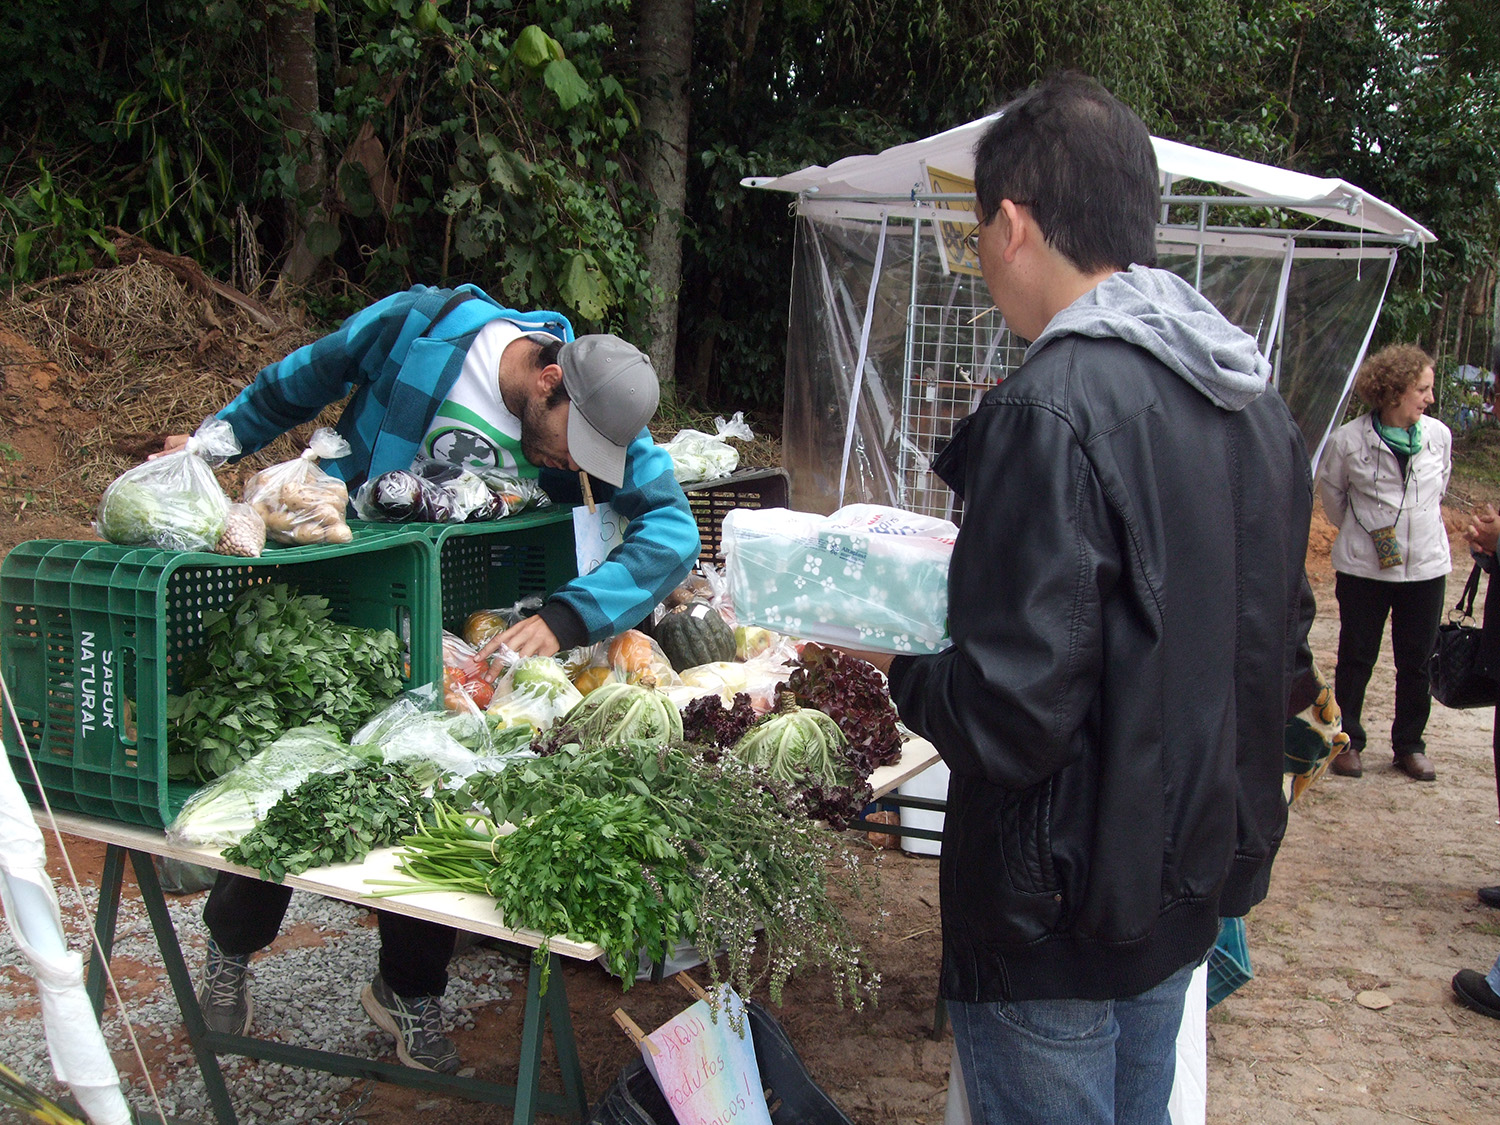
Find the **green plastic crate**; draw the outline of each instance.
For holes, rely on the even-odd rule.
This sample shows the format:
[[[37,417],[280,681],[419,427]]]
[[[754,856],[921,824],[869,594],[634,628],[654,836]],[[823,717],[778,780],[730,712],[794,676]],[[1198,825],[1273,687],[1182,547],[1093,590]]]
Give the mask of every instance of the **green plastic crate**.
[[[442,628],[460,635],[467,616],[480,609],[508,608],[526,596],[545,596],[578,575],[573,525],[573,506],[556,505],[491,521],[462,524],[415,523],[383,524],[354,521],[350,524],[361,532],[380,527],[406,527],[423,536],[432,546],[431,564],[440,595],[440,607],[431,642],[440,646]]]
[[[360,532],[352,545],[271,548],[259,559],[234,559],[210,553],[171,552],[75,541],[36,541],[16,546],[0,566],[0,663],[43,789],[54,807],[156,827],[166,825],[196,786],[167,780],[166,697],[179,688],[183,660],[203,643],[203,613],[225,608],[244,590],[256,584],[279,583],[326,598],[335,621],[396,631],[407,644],[409,686],[436,681],[441,673],[440,639],[432,628],[439,606],[429,538],[414,531]],[[30,765],[9,722],[3,738],[17,777],[31,800],[39,801]]]

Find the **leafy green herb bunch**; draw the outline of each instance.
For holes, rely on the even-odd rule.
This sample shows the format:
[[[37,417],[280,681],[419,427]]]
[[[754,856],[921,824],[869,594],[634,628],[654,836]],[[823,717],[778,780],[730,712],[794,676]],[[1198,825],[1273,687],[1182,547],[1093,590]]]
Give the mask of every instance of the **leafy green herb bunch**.
[[[402,643],[396,633],[341,624],[332,620],[326,598],[297,593],[285,584],[263,584],[247,589],[224,610],[204,613],[205,644],[184,662],[181,694],[168,697],[170,777],[212,780],[252,756],[287,730],[314,722],[330,727],[347,740],[362,723],[402,691]]]
[[[878,991],[879,977],[868,966],[839,900],[863,898],[876,887],[875,874],[831,832],[813,822],[762,773],[726,755],[709,760],[698,747],[637,741],[611,745],[555,745],[549,755],[469,780],[463,791],[439,794],[431,821],[408,841],[402,872],[424,884],[471,891],[482,888],[495,897],[508,925],[598,942],[627,989],[634,978],[640,951],[657,960],[686,938],[706,954],[714,984],[722,979],[716,951],[727,954],[727,980],[744,996],[766,982],[772,1002],[779,1002],[785,981],[802,965],[829,969],[837,998],[859,1008]],[[495,827],[507,822],[517,827],[505,836]],[[470,810],[477,805],[489,814],[478,818]],[[765,958],[754,956],[763,941]]]

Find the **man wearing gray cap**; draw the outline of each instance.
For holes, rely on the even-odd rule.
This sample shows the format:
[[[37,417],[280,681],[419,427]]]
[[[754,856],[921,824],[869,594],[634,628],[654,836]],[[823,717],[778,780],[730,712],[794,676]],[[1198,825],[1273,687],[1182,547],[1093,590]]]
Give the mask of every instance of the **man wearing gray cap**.
[[[355,490],[360,484],[423,456],[465,467],[494,467],[537,478],[554,501],[580,501],[580,470],[597,482],[590,491],[628,520],[624,541],[598,569],[553,591],[538,614],[500,635],[500,641],[522,655],[547,654],[605,638],[639,623],[690,570],[701,548],[698,528],[665,451],[656,446],[645,428],[657,409],[659,389],[649,357],[613,334],[572,338],[571,326],[560,313],[508,310],[473,285],[450,290],[418,286],[385,299],[349,317],[339,329],[264,369],[218,416],[231,422],[244,454],[254,453],[291,427],[310,421],[329,404],[351,394],[337,425],[353,452],[323,467]],[[186,434],[167,439],[168,452],[186,442]]]
[[[699,531],[665,450],[655,445],[646,427],[658,406],[659,384],[647,355],[613,334],[571,338],[572,328],[560,314],[507,310],[472,285],[444,291],[419,286],[355,313],[339,329],[267,368],[218,415],[231,423],[245,453],[255,452],[291,426],[311,421],[326,405],[352,393],[337,426],[354,452],[324,467],[351,488],[424,456],[463,466],[498,467],[536,478],[556,501],[581,499],[581,473],[598,482],[591,490],[629,520],[623,541],[593,573],[574,579],[551,593],[540,611],[495,638],[523,655],[544,654],[603,639],[639,622],[688,573],[700,550]],[[399,1059],[408,1066],[452,1073],[460,1061],[441,1024],[439,998],[444,991],[456,931],[431,922],[376,911],[382,940],[378,971],[360,999],[373,1020],[394,1037]],[[223,873],[210,894],[203,914],[210,936],[199,1000],[211,1030],[244,1035],[252,1022],[246,975],[251,954],[275,940],[292,891],[290,887]],[[167,439],[168,452],[187,442],[184,434]]]

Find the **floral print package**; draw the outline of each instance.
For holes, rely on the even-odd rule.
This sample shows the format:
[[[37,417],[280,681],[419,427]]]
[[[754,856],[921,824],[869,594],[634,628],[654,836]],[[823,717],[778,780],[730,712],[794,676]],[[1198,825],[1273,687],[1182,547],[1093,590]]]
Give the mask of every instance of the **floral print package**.
[[[825,516],[779,508],[731,510],[724,519],[722,537],[729,591],[738,623],[758,625],[796,637],[843,646],[898,653],[932,653],[948,647],[947,574],[957,528],[950,522],[879,505],[855,504]]]

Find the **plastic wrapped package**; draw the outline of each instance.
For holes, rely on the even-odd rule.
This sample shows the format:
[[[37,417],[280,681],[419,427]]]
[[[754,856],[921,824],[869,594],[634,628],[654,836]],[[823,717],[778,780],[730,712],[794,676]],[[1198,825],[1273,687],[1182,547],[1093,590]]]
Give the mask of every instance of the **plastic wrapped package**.
[[[726,705],[731,705],[735,695],[742,692],[748,695],[752,706],[758,713],[765,714],[775,709],[777,685],[787,682],[795,667],[790,663],[796,654],[787,647],[770,650],[751,660],[715,662],[686,669],[680,673],[681,686],[667,687],[666,693],[680,709],[693,699],[709,693],[718,694]]]
[[[290,729],[264,749],[192,794],[165,832],[172,843],[194,847],[228,847],[253,828],[284,794],[315,774],[345,770],[380,757],[377,748],[358,749],[342,742],[334,731],[320,725]]]
[[[490,717],[470,700],[458,711],[447,706],[436,685],[427,685],[404,693],[364,725],[352,738],[353,745],[378,747],[385,761],[425,760],[433,763],[446,773],[466,778],[477,772],[499,770],[516,757],[531,757],[529,730],[497,731]]]
[[[200,426],[182,449],[145,462],[124,472],[104,490],[94,527],[102,537],[114,543],[186,551],[212,551],[223,534],[230,505],[211,468],[240,452],[240,445],[229,423],[212,416]]]
[[[878,505],[855,504],[825,516],[783,509],[734,509],[726,515],[722,530],[727,575],[736,620],[803,638],[853,648],[899,653],[932,653],[947,647],[947,573],[957,529],[951,522]]]
[[[661,689],[679,684],[680,680],[660,646],[654,639],[639,630],[631,629],[615,635],[606,644],[604,662],[614,673],[616,677],[636,684],[649,677]]]
[[[549,656],[528,656],[513,661],[497,684],[487,712],[508,727],[527,724],[539,731],[547,730],[583,699],[582,693],[570,680],[562,661]]]
[[[715,419],[717,434],[710,434],[694,429],[682,429],[662,447],[671,455],[674,476],[679,483],[689,483],[715,479],[732,474],[738,465],[739,453],[730,443],[728,439],[753,440],[754,434],[744,421],[742,412],[738,412],[727,422],[721,416]]]
[[[271,466],[256,473],[245,483],[244,500],[255,508],[265,522],[269,539],[284,544],[293,545],[347,543],[352,541],[352,533],[345,519],[348,496],[345,484],[321,469],[316,462],[346,457],[351,451],[348,442],[333,429],[325,427],[314,432],[308,446],[298,458]]]
[[[551,502],[535,481],[524,480],[497,470],[464,468],[420,456],[408,470],[389,471],[362,485],[354,495],[354,509],[361,519],[388,522],[435,522],[448,523],[477,522],[499,519],[529,507],[539,507]]]
[[[413,472],[425,481],[439,487],[449,495],[452,506],[451,522],[477,522],[496,519],[505,514],[504,505],[477,473],[442,462],[420,457],[413,465]]]
[[[530,508],[550,507],[551,499],[536,479],[518,477],[496,468],[476,468],[470,471],[485,483],[503,509],[490,518],[502,518]]]
[[[359,519],[375,522],[450,522],[453,509],[447,493],[408,470],[392,470],[367,481],[358,488],[353,499],[353,506]]]
[[[505,665],[495,657],[479,658],[477,648],[453,633],[443,631],[442,644],[444,671],[444,702],[449,710],[465,711],[470,703],[482,709],[488,706],[494,694],[495,686],[505,670]]]
[[[234,503],[229,506],[224,529],[214,548],[215,553],[241,557],[259,557],[264,550],[267,534],[265,522],[253,506],[245,503]]]
[[[466,618],[463,628],[463,639],[477,649],[483,648],[493,637],[528,617],[535,615],[542,608],[543,600],[539,595],[529,595],[508,607],[476,610]]]

